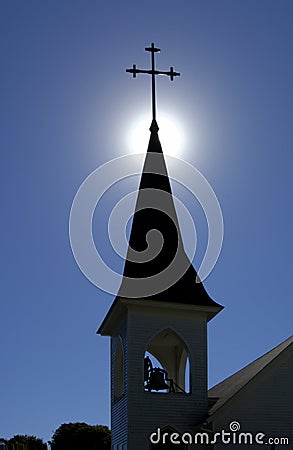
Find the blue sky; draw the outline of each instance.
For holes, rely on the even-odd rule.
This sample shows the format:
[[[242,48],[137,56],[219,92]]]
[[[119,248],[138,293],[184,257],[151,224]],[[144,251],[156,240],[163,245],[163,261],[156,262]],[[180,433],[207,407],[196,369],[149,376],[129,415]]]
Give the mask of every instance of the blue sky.
[[[209,382],[213,385],[282,341],[292,334],[291,270],[292,266],[292,206],[293,28],[293,3],[289,0],[162,1],[136,2],[60,1],[26,1],[3,0],[0,6],[1,88],[1,262],[0,347],[1,351],[0,416],[0,436],[8,438],[15,434],[33,434],[47,440],[61,423],[72,421],[109,424],[109,340],[94,334],[113,300],[112,296],[99,291],[80,272],[72,255],[68,234],[69,211],[77,189],[86,176],[104,162],[129,152],[127,135],[138,115],[150,113],[149,80],[143,76],[134,80],[124,70],[135,62],[140,68],[149,65],[149,56],[142,50],[153,41],[163,50],[157,59],[158,68],[166,71],[171,65],[183,75],[172,84],[164,79],[158,81],[158,123],[162,112],[167,112],[180,122],[185,134],[185,147],[181,156],[200,170],[213,187],[221,204],[225,226],[225,234],[221,256],[205,285],[211,296],[226,307],[209,325]]]

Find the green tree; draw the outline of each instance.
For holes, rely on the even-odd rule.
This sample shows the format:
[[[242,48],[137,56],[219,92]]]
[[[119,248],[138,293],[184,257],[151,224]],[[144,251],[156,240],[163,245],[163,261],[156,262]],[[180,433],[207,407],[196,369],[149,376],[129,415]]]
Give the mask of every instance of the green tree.
[[[43,441],[43,440],[38,438],[34,436],[22,435],[16,435],[8,441],[7,442],[7,449],[10,450],[47,450],[47,446]]]
[[[108,427],[99,425],[92,426],[85,423],[71,423],[63,424],[54,432],[51,443],[51,450],[110,450],[111,446],[111,435]]]
[[[2,438],[0,438],[0,450],[4,449],[5,447],[7,450],[8,447],[7,446],[8,441],[6,439]],[[4,444],[5,446],[4,448]]]

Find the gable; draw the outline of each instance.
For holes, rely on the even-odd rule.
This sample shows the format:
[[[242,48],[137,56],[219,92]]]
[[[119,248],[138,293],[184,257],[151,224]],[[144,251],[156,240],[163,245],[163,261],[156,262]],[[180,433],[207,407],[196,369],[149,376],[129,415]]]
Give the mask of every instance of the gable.
[[[280,358],[285,359],[292,356],[293,350],[293,336],[292,336],[276,347],[240,370],[233,375],[211,388],[208,393],[209,401],[210,405],[209,414],[212,415],[236,395],[246,386],[250,383],[256,381],[256,379],[262,371],[276,370],[276,365]],[[291,373],[292,378],[293,378],[293,374]]]
[[[223,429],[229,431],[230,422],[238,421],[241,426],[241,431],[254,433],[263,432],[266,436],[277,437],[287,437],[292,441],[293,415],[293,336],[280,345],[213,388],[209,390],[210,405],[208,422],[212,422],[214,432]]]

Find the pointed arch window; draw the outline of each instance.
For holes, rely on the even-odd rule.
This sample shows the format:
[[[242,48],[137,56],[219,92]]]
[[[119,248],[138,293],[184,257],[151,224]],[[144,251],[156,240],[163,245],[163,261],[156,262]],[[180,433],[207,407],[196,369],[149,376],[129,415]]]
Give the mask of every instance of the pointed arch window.
[[[124,363],[123,348],[121,338],[119,337],[117,341],[114,360],[114,400],[116,400],[120,398],[124,393]]]
[[[187,347],[181,337],[172,329],[168,328],[161,331],[154,336],[147,346],[144,357],[144,389],[149,392],[172,393],[190,393],[190,369],[189,356]]]

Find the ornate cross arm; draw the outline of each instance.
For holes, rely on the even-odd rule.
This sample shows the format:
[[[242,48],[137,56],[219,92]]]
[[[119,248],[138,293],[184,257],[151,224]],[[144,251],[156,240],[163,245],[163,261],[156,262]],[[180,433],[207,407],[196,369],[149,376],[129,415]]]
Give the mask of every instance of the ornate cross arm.
[[[137,69],[136,65],[134,63],[132,69],[126,69],[126,72],[129,73],[133,74],[133,78],[136,78],[136,75],[139,73],[143,73],[153,75],[166,75],[170,77],[171,81],[173,81],[175,76],[180,76],[180,73],[176,72],[175,72],[173,67],[170,67],[170,71],[160,71],[154,70],[154,71],[150,69],[150,70]]]
[[[151,69],[147,70],[142,69],[138,69],[134,63],[132,69],[126,69],[126,72],[132,74],[134,79],[140,73],[148,74],[152,76],[152,105],[153,121],[156,121],[156,106],[155,83],[155,75],[165,75],[169,77],[172,82],[176,76],[180,76],[180,73],[174,71],[174,67],[170,67],[170,71],[161,71],[155,70],[155,61],[154,54],[161,51],[160,49],[155,47],[153,42],[150,47],[145,48],[145,50],[151,53],[151,65],[152,65]]]

